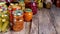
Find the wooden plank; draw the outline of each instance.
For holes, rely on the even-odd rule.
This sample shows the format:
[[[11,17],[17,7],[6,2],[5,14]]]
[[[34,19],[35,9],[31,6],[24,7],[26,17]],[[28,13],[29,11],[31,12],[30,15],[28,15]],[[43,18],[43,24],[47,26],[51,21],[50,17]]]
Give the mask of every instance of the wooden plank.
[[[56,29],[56,34],[60,34],[60,8],[53,7],[51,10],[52,10],[52,12],[54,15],[55,19],[54,19],[54,24]],[[52,9],[53,9],[53,10]]]
[[[50,17],[49,10],[47,9],[42,9],[41,11],[40,9],[39,18],[39,34],[56,34],[56,33],[55,29],[53,24],[52,26],[52,23],[50,21]]]
[[[30,34],[38,34],[38,27],[39,19],[38,21],[39,17],[38,19],[39,10],[36,15],[33,16],[31,28]]]
[[[31,22],[26,22],[25,25],[25,34],[30,34],[30,28]]]

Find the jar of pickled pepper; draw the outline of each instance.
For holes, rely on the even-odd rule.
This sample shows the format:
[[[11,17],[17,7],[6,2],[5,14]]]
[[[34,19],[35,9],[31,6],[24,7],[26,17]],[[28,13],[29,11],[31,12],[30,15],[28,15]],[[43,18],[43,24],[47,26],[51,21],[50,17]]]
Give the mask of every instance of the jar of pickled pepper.
[[[13,12],[14,18],[13,22],[14,24],[12,27],[13,30],[16,31],[21,31],[24,27],[24,22],[23,15],[23,11],[21,10],[17,10]]]
[[[24,19],[25,21],[30,22],[32,20],[33,14],[32,10],[28,8],[26,10],[25,8]]]

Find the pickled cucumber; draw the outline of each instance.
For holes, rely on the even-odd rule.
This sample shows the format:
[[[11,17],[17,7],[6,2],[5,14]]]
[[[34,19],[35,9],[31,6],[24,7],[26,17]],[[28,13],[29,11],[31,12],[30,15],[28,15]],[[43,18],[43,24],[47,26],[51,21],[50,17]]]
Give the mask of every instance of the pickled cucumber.
[[[0,31],[1,33],[2,25],[2,18],[0,16]]]
[[[7,22],[4,22],[2,28],[2,32],[6,32],[6,28],[8,27],[9,23],[9,21],[5,21]]]

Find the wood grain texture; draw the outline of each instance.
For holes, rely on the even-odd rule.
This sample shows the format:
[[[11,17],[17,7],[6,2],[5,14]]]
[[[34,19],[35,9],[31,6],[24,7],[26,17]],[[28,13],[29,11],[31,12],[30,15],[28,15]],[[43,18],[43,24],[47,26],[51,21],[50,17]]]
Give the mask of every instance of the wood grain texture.
[[[39,10],[36,15],[33,16],[31,28],[30,34],[38,34],[38,27],[39,19],[38,21],[39,17],[38,19]]]
[[[54,19],[54,25],[56,29],[56,34],[60,34],[60,8],[56,8],[56,7],[54,7],[51,9],[53,14],[55,14],[53,15],[55,19]],[[53,10],[52,9],[53,9]]]
[[[41,11],[40,9],[39,18],[39,34],[56,34],[55,29],[53,24],[52,26],[52,23],[50,21],[50,17],[49,10],[47,9],[42,9]]]

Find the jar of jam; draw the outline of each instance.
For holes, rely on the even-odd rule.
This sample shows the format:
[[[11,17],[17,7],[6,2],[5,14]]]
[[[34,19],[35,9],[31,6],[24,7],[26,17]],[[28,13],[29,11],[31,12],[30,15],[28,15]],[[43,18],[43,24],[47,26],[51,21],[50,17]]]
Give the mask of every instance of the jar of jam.
[[[60,0],[56,0],[56,6],[59,7],[60,7]]]
[[[34,15],[37,13],[37,3],[32,1],[31,3],[30,1],[29,8],[31,8]]]
[[[32,10],[27,8],[28,9],[25,9],[24,17],[25,21],[30,22],[32,20],[33,14]]]
[[[13,23],[14,23],[12,27],[13,30],[16,31],[21,31],[24,27],[24,22],[23,15],[23,11],[21,10],[17,10],[13,12],[14,18]]]

